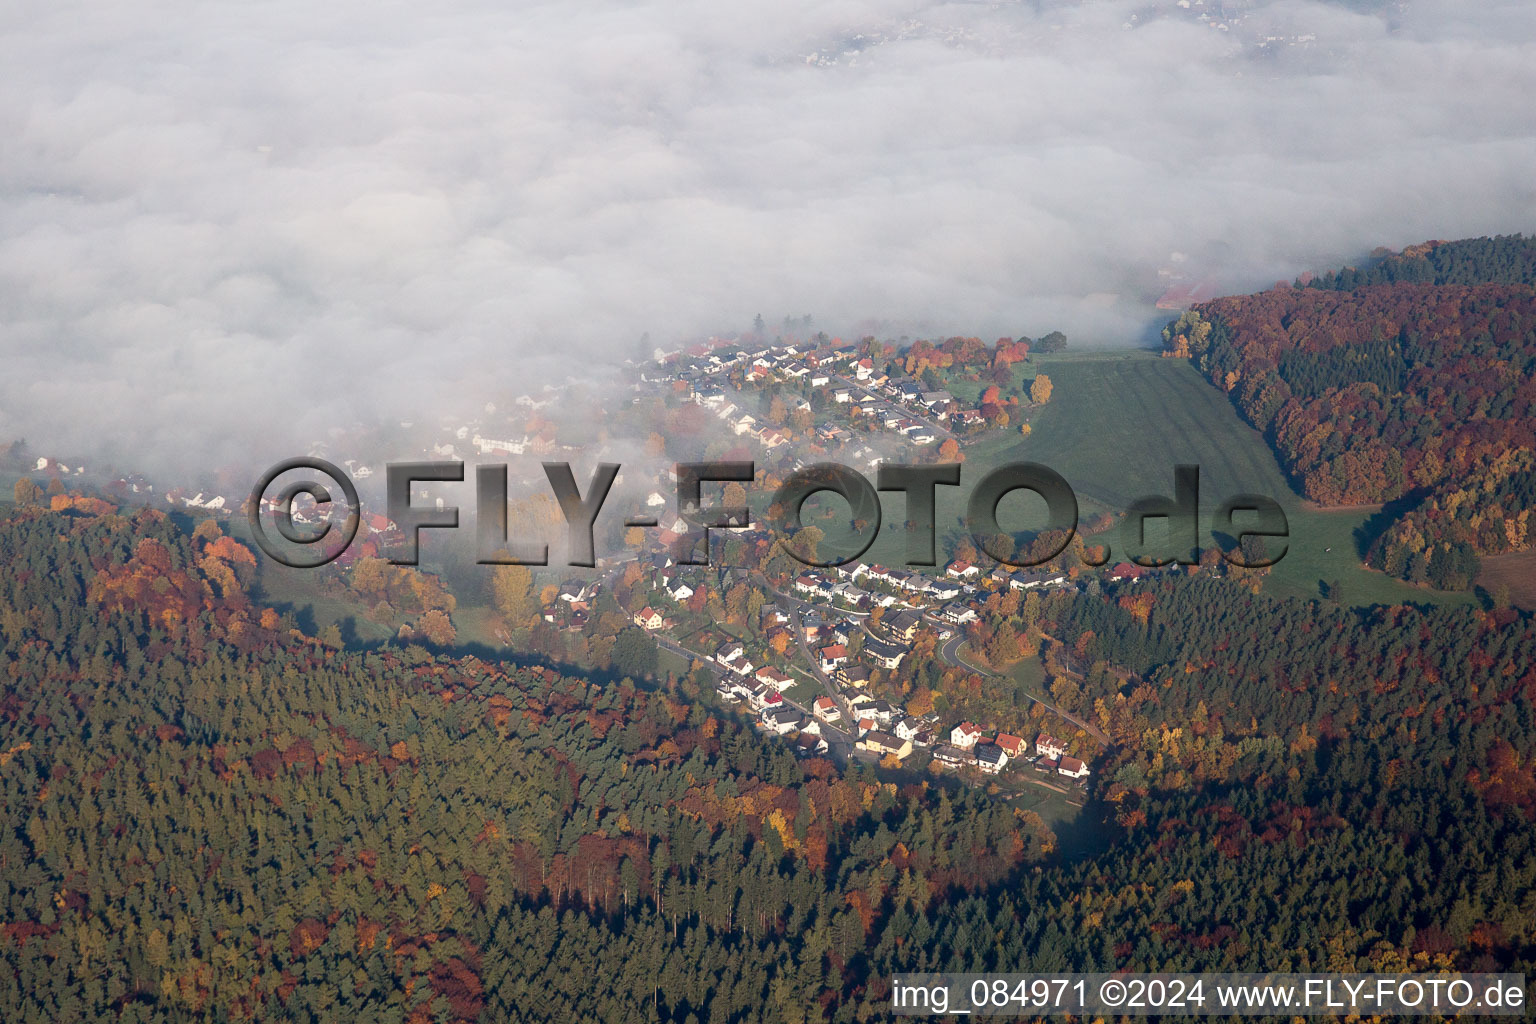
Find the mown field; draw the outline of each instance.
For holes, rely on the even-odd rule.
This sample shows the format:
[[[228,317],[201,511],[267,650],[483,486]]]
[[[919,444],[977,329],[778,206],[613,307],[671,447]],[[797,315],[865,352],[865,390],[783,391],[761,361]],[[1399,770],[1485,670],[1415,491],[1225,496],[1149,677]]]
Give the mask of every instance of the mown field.
[[[1067,479],[1076,493],[1084,523],[1105,510],[1120,513],[1142,495],[1172,495],[1174,466],[1183,463],[1200,466],[1201,544],[1210,542],[1210,515],[1229,495],[1253,491],[1275,498],[1287,512],[1291,534],[1290,547],[1265,584],[1276,594],[1305,597],[1330,596],[1335,582],[1344,602],[1355,604],[1465,601],[1470,595],[1438,592],[1407,585],[1363,567],[1368,510],[1322,511],[1306,507],[1287,480],[1261,435],[1242,421],[1223,393],[1206,383],[1188,362],[1163,359],[1146,350],[1032,356],[1026,376],[1046,372],[1055,386],[1050,403],[1029,413],[1032,432],[1027,438],[1012,427],[967,445],[963,484],[980,479],[987,467],[1025,460],[1046,464]],[[941,522],[957,533],[963,519],[965,485],[959,494],[941,492]],[[1108,535],[1116,558],[1121,554],[1115,532]]]

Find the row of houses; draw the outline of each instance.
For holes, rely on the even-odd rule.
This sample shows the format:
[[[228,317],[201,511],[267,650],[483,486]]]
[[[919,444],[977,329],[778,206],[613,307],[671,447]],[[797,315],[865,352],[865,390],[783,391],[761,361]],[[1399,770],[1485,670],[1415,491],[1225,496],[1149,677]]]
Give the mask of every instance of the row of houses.
[[[890,569],[877,564],[856,562],[824,569],[807,569],[792,582],[792,588],[811,597],[831,599],[840,597],[850,604],[889,607],[898,602],[895,594],[878,592],[857,585],[861,580],[884,587],[908,597],[918,597],[928,600],[951,600],[967,592],[968,585],[956,580],[900,569]]]
[[[692,389],[710,389],[709,377],[736,366],[744,367],[744,380],[752,384],[774,379],[800,382],[827,395],[830,405],[847,405],[853,414],[874,417],[881,425],[919,446],[933,443],[939,437],[931,422],[916,417],[920,413],[941,422],[947,419],[966,422],[981,420],[979,410],[961,408],[947,391],[924,391],[921,385],[908,378],[890,378],[876,368],[873,360],[843,348],[804,350],[794,345],[743,352],[729,358],[712,353],[699,364],[678,372],[676,379],[684,381]]]
[[[793,681],[789,676],[771,668],[759,668],[751,679],[723,677],[717,685],[717,694],[727,703],[744,703],[758,715],[760,724],[766,731],[782,736],[794,734],[797,753],[810,754],[825,754],[829,745],[822,733],[822,723],[834,724],[840,716],[835,703],[825,697],[819,699],[814,708],[814,717],[809,717],[783,697],[782,690]]]
[[[967,721],[955,726],[951,731],[948,744],[935,749],[935,761],[950,767],[975,767],[988,774],[997,774],[1011,761],[1030,757],[1028,742],[1019,736],[1003,732],[988,740],[983,734],[983,730],[974,723]],[[1091,772],[1081,759],[1067,755],[1064,743],[1042,732],[1033,743],[1035,765],[1043,770],[1076,780],[1085,779]]]

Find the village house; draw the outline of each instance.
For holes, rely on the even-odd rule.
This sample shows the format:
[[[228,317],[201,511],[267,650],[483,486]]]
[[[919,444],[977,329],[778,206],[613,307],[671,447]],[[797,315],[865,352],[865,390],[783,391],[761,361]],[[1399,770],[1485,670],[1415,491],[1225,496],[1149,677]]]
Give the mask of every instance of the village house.
[[[912,753],[912,745],[910,740],[902,740],[893,735],[873,729],[858,741],[859,748],[881,756],[893,755],[898,759],[904,759]]]
[[[882,624],[892,637],[906,643],[910,643],[915,637],[920,628],[921,616],[916,611],[904,610],[883,620]]]
[[[820,666],[823,672],[831,672],[846,662],[848,658],[847,649],[842,643],[820,648],[817,652]]]
[[[785,689],[793,683],[792,677],[770,666],[765,666],[757,669],[754,677],[759,683],[779,689]]]
[[[940,764],[950,767],[960,767],[975,764],[974,759],[969,751],[950,745],[941,745],[934,750],[934,760]]]
[[[871,672],[867,667],[846,665],[839,669],[836,679],[847,687],[860,688],[867,687],[871,678]]]
[[[1092,773],[1079,758],[1067,756],[1061,758],[1059,766],[1057,770],[1060,775],[1076,779],[1081,779]]]
[[[784,735],[797,730],[800,726],[802,717],[799,711],[793,707],[781,706],[764,711],[761,717],[765,725],[774,732],[780,735]]]
[[[755,710],[762,711],[785,706],[782,695],[778,689],[771,685],[761,683],[748,688],[749,701]]]
[[[951,732],[950,741],[952,745],[966,751],[972,750],[981,738],[982,734],[980,727],[971,722],[965,721],[954,727]]]
[[[975,609],[963,604],[956,603],[947,606],[940,611],[940,616],[947,621],[957,625],[962,625],[979,620],[979,616]]]
[[[1059,585],[1068,581],[1067,575],[1062,572],[1029,572],[1021,571],[1013,574],[1008,582],[1012,589],[1019,590],[1031,589],[1035,587],[1047,587]]]
[[[881,667],[890,670],[897,669],[908,652],[907,648],[898,644],[871,638],[865,641],[862,651],[864,656]]]
[[[656,630],[662,628],[664,621],[661,615],[649,606],[647,606],[633,616],[635,624],[646,630]]]
[[[948,580],[934,580],[929,582],[925,591],[937,600],[950,600],[959,596],[962,592],[962,587],[958,583]]]
[[[1127,562],[1121,562],[1111,569],[1106,578],[1111,582],[1128,582],[1133,584],[1141,579],[1146,573],[1146,568]]]
[[[808,731],[803,731],[799,737],[794,741],[795,752],[802,756],[811,756],[825,754],[829,748],[827,741],[818,734],[814,734]]]
[[[813,714],[817,717],[830,724],[839,721],[841,717],[841,713],[835,701],[829,696],[822,695],[813,702]]]
[[[1059,740],[1045,733],[1040,733],[1035,742],[1035,751],[1040,756],[1053,759],[1060,759],[1065,753],[1065,745]]]
[[[993,744],[984,743],[978,745],[975,750],[975,759],[978,766],[983,772],[990,774],[996,774],[1007,764],[1008,756],[1001,748]]]
[[[587,601],[592,594],[592,590],[589,585],[581,581],[573,580],[562,584],[558,593],[559,600],[571,603]]]
[[[1026,744],[1022,737],[1006,733],[999,733],[996,738],[995,743],[1000,748],[1011,758],[1019,758],[1024,752]]]

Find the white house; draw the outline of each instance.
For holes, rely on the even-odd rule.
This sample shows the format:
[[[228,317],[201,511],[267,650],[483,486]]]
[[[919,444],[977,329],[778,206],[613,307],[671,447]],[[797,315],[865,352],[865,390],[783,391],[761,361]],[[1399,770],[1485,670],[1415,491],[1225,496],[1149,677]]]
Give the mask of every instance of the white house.
[[[1059,740],[1045,733],[1040,733],[1035,742],[1035,749],[1037,754],[1044,757],[1054,759],[1061,759],[1065,752],[1065,745]]]
[[[953,746],[969,751],[976,746],[982,734],[980,727],[968,721],[959,724],[952,729],[950,741]]]
[[[847,648],[841,644],[836,644],[817,650],[820,666],[824,672],[831,672],[848,660]]]
[[[755,678],[762,684],[780,689],[788,687],[793,681],[790,676],[770,666],[766,666],[756,670]]]
[[[762,721],[775,733],[783,735],[798,729],[802,720],[799,711],[791,707],[779,707],[763,712]]]
[[[1008,762],[1008,755],[998,746],[991,744],[980,744],[976,747],[975,754],[976,763],[982,771],[991,774],[997,774]]]
[[[1070,778],[1081,779],[1092,773],[1083,762],[1077,758],[1068,756],[1061,758],[1057,773]]]

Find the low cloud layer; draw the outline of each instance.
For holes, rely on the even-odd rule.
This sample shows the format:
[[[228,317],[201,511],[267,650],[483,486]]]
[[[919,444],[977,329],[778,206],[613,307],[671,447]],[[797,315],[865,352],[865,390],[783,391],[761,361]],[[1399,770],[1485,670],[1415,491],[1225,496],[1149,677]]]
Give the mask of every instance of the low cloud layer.
[[[1058,327],[1086,344],[1142,342],[1168,269],[1246,290],[1386,244],[1536,228],[1536,7],[1523,0],[1321,3],[1047,2],[991,5],[842,2],[478,5],[173,3],[127,0],[113,5],[8,6],[0,39],[0,440],[26,436],[36,448],[208,465],[241,450],[268,459],[329,424],[425,416],[460,397],[487,400],[636,354],[642,331],[656,341],[744,329],[754,317],[809,313],[829,332],[1036,334]]]

